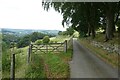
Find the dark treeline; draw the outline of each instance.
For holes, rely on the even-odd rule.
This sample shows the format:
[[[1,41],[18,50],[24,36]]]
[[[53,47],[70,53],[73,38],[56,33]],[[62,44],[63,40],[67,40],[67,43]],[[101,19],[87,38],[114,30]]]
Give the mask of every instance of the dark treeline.
[[[70,27],[65,30],[67,31],[60,31],[59,30],[58,35],[71,35],[69,36],[73,35],[74,31],[75,30],[71,27]]]
[[[12,44],[10,43],[14,42],[16,47],[19,48],[21,48],[29,45],[31,43],[29,42],[34,42],[39,39],[43,39],[44,35],[45,36],[53,37],[54,35],[45,34],[38,32],[33,32],[33,33],[25,35],[25,36],[20,37],[10,34],[2,34],[2,46],[3,50],[2,48],[3,51],[7,49],[5,48],[9,48],[12,47]]]
[[[64,27],[64,24],[68,24],[67,25],[71,24],[71,25],[74,29],[80,33],[80,35],[87,36],[92,36],[93,40],[94,39],[96,34],[96,30],[98,30],[100,28],[104,29],[105,37],[105,41],[112,40],[110,39],[114,38],[114,33],[116,32],[115,25],[119,26],[118,27],[118,31],[120,31],[120,2],[76,2],[78,3],[74,2],[48,2],[45,0],[43,0],[43,5],[44,9],[48,11],[52,6],[55,10],[63,15],[63,19],[62,23]]]

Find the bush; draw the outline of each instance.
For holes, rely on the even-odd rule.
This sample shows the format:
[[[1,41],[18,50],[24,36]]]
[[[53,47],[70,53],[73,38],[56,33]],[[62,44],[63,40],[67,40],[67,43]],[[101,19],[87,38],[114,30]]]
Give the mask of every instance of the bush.
[[[49,43],[54,43],[54,41],[50,41]]]
[[[50,38],[49,40],[49,36],[45,36],[43,39],[43,43],[47,44],[48,42],[49,44]]]
[[[11,62],[10,57],[10,53],[7,52],[11,52],[9,50],[7,51],[2,53],[2,71],[5,72],[5,71],[10,72],[10,68]]]
[[[37,40],[36,42],[35,40],[35,44],[39,45],[43,42],[41,40]]]

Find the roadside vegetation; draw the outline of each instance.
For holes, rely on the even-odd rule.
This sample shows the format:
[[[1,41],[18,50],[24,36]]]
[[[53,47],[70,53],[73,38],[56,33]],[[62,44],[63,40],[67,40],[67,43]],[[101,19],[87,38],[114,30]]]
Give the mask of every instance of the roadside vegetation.
[[[69,47],[71,48],[69,48],[67,53],[63,52],[56,53],[52,52],[47,54],[43,53],[42,53],[39,51],[35,53],[32,53],[31,56],[31,60],[29,64],[28,65],[27,58],[28,51],[28,47],[26,44],[26,47],[20,47],[22,48],[17,47],[17,43],[15,44],[14,45],[14,52],[13,50],[13,46],[10,45],[12,44],[5,44],[7,43],[4,38],[6,38],[7,37],[3,37],[2,48],[3,51],[2,52],[3,56],[2,54],[2,78],[10,78],[10,72],[11,58],[11,54],[14,53],[15,53],[15,78],[29,78],[27,79],[32,78],[69,78],[70,74],[69,69],[69,61],[71,60],[72,56],[72,46]],[[64,42],[64,40],[68,40],[72,37],[65,35],[67,36],[63,35],[59,35],[55,37],[50,37],[50,39],[49,40],[49,36],[45,36],[41,39],[36,39],[38,40],[34,41],[35,44],[39,44],[44,43],[46,44],[52,41],[53,42]],[[26,42],[24,41],[23,41],[24,43]]]
[[[29,47],[25,47],[23,48],[14,48],[15,58],[16,56],[15,63],[15,74],[16,78],[23,78],[25,76],[25,72],[27,64],[27,48]],[[11,54],[12,54],[11,50],[8,49],[5,53],[3,50],[2,57],[2,78],[10,78],[10,72],[11,58]]]
[[[62,25],[67,24],[67,25],[71,24],[72,25],[68,27],[66,31],[59,31],[58,36],[48,35],[50,34],[44,34],[36,32],[34,32],[31,34],[26,35],[22,37],[18,37],[14,35],[8,34],[3,34],[2,37],[2,55],[2,64],[3,78],[10,78],[10,67],[11,53],[14,53],[10,50],[12,49],[11,45],[11,41],[15,43],[15,48],[14,52],[16,55],[16,67],[15,65],[16,71],[16,78],[25,78],[23,77],[30,78],[67,78],[70,76],[69,71],[69,66],[68,62],[71,60],[72,54],[72,47],[69,48],[67,53],[62,52],[58,53],[56,53],[52,52],[47,54],[43,54],[39,52],[32,54],[31,62],[28,66],[27,61],[27,55],[28,47],[31,42],[36,44],[47,43],[52,42],[50,43],[64,42],[64,40],[68,40],[72,37],[79,37],[73,32],[77,31],[79,34],[80,39],[79,39],[81,44],[90,49],[94,53],[105,61],[116,67],[118,64],[118,55],[115,53],[110,53],[100,48],[95,47],[90,44],[91,43],[89,42],[94,40],[99,41],[103,43],[106,42],[112,44],[120,44],[116,41],[118,40],[119,42],[120,26],[120,3],[118,2],[113,3],[105,2],[95,3],[91,2],[87,3],[85,2],[73,3],[75,2],[70,3],[64,2],[66,3],[61,2],[57,3],[53,2],[48,2],[43,0],[42,6],[43,6],[45,10],[49,10],[49,8],[53,7],[54,9],[63,15],[63,18]],[[44,41],[42,40],[46,35],[47,37]],[[101,32],[102,30],[102,33],[98,33]]]
[[[70,68],[69,66],[69,62],[71,59],[72,54],[72,50],[68,49],[70,50],[66,53],[62,52],[64,53],[49,53],[47,54],[41,53],[38,51],[37,53],[33,54],[32,55],[32,60],[30,64],[28,70],[27,68],[26,76],[24,77],[29,78],[69,78],[70,76],[70,71],[69,73]]]
[[[64,26],[65,24],[70,25],[72,25],[68,27],[71,28],[71,27],[79,33],[80,41],[84,46],[88,48],[92,51],[94,52],[100,57],[107,62],[108,62],[114,66],[118,67],[118,53],[109,53],[109,51],[104,50],[100,48],[96,47],[92,45],[91,44],[92,41],[96,41],[98,42],[112,44],[112,46],[116,45],[120,46],[120,11],[120,3],[118,2],[113,3],[107,2],[101,2],[97,3],[89,2],[81,2],[77,3],[73,2],[72,3],[66,2],[65,3],[59,2],[61,3],[50,2],[50,3],[44,0],[43,1],[43,8],[47,11],[52,8],[56,9],[54,10],[56,11],[63,15],[62,25]],[[61,32],[58,34],[65,34],[65,32],[61,33]]]
[[[118,67],[118,55],[119,57],[118,53],[114,52],[109,52],[100,47],[95,47],[92,43],[91,45],[92,41],[92,38],[90,41],[90,37],[86,37],[88,38],[79,38],[78,41],[87,48],[100,58],[105,61],[105,62],[110,64],[114,67]],[[95,41],[103,43],[104,43],[106,42],[101,41],[104,39],[102,34],[96,35],[96,38],[93,40]],[[112,40],[110,40],[106,43],[108,44],[117,44],[119,43],[115,40],[119,39],[116,37]]]
[[[72,28],[71,30],[72,27],[74,31],[75,30],[78,31],[81,36],[82,37],[91,36],[93,40],[96,36],[96,32],[98,29],[104,31],[104,41],[106,41],[106,42],[114,38],[114,33],[117,32],[115,31],[120,32],[120,3],[118,2],[110,3],[112,2],[101,2],[97,3],[89,2],[78,2],[80,3],[72,2],[73,3],[69,2],[64,2],[66,3],[61,2],[57,3],[53,2],[48,2],[44,0],[43,1],[42,3],[44,10],[48,11],[49,9],[53,8],[63,16],[62,25],[64,26],[66,23],[69,27],[69,30],[68,31],[72,32]],[[64,31],[63,35],[65,33]],[[72,26],[69,26],[70,25]]]
[[[70,71],[69,62],[72,58],[72,52],[73,54],[72,50],[73,52],[72,43],[67,52],[68,53],[63,52],[55,53],[56,52],[51,52],[44,54],[46,53],[42,53],[39,51],[37,52],[32,54],[32,58],[31,58],[32,60],[26,74],[26,78],[69,78],[70,76]],[[71,38],[69,37],[65,38],[64,36],[60,37],[62,36],[58,36],[59,38],[61,37],[62,39],[60,40],[56,38],[55,37],[51,39],[51,40],[59,42],[64,42],[64,40],[69,39]],[[43,39],[44,41],[44,38]]]
[[[0,31],[0,79],[2,74],[1,71],[2,73],[2,35]],[[0,30],[1,32],[1,28]]]

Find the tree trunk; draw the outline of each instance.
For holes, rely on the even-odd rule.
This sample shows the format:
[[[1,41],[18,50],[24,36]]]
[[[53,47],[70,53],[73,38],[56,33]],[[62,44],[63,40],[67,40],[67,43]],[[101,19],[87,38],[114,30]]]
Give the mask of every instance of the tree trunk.
[[[92,36],[92,39],[96,38],[95,37],[95,30],[96,22],[95,24],[96,20],[95,22],[96,15],[94,3],[91,3],[90,14],[91,18],[90,16],[90,24]]]
[[[89,22],[88,25],[88,36],[90,36],[91,30]]]
[[[108,8],[106,14],[106,20],[107,18],[106,23],[106,41],[111,40],[113,37],[113,29],[115,25],[114,24],[114,14],[112,8],[111,10],[112,6],[111,5],[109,10]]]
[[[95,29],[93,25],[91,25],[91,26],[92,38],[93,40],[95,37]]]

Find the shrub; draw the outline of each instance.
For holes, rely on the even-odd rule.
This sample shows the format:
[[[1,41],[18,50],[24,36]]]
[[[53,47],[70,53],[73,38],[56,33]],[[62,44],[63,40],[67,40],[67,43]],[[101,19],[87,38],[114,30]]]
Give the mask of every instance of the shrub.
[[[8,51],[4,51],[2,54],[2,71],[4,72],[5,71],[10,72],[10,68],[11,62],[10,57],[10,53],[7,53],[11,51],[8,50]]]
[[[35,44],[39,45],[43,42],[41,40],[37,40],[36,42],[35,40]]]
[[[49,36],[45,36],[43,39],[43,43],[47,44],[48,42],[49,44],[50,38],[49,40]]]
[[[54,43],[54,41],[50,41],[50,43]]]

